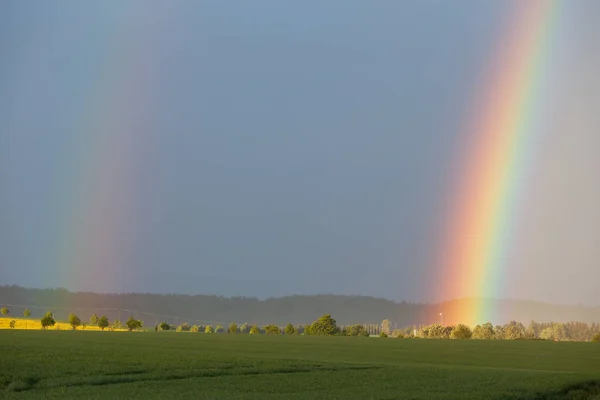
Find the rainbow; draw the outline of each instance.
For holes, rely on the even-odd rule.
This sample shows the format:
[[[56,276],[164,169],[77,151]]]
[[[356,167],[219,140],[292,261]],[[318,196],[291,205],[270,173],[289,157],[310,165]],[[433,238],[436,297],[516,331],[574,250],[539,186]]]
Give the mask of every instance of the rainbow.
[[[487,299],[501,296],[504,290],[507,259],[518,215],[519,196],[523,193],[524,180],[535,151],[533,145],[539,132],[535,125],[536,108],[540,102],[538,89],[550,42],[549,38],[559,12],[559,0],[528,0],[518,2],[510,16],[508,25],[500,39],[491,64],[491,71],[485,76],[481,94],[475,96],[475,103],[471,110],[468,125],[470,143],[466,145],[465,163],[460,167],[459,182],[456,186],[456,196],[451,202],[448,220],[444,229],[444,242],[439,256],[442,284],[441,295],[447,300],[456,299],[441,305],[445,324],[466,323],[472,325],[498,318],[498,312]]]
[[[168,26],[170,6],[125,7],[120,11],[135,13],[138,24],[121,25],[116,24],[93,40],[99,41],[94,57],[94,68],[86,80],[85,99],[79,106],[77,122],[73,128],[75,159],[70,160],[71,168],[63,174],[72,191],[64,194],[61,214],[66,222],[56,237],[55,271],[62,285],[81,290],[99,292],[125,290],[124,282],[129,278],[127,268],[131,260],[133,229],[140,222],[136,218],[135,203],[145,200],[138,197],[144,183],[136,179],[145,163],[151,141],[147,136],[154,113],[154,103],[161,89],[160,72],[166,58],[161,42],[162,26]]]

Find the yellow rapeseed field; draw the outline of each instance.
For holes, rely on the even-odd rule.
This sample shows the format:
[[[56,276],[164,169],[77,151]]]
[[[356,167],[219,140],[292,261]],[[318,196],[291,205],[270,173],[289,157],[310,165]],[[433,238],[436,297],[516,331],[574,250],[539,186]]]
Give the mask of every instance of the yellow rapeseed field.
[[[2,317],[0,320],[0,329],[17,329],[40,330],[42,329],[40,319],[26,318],[20,318]],[[72,326],[66,322],[61,322],[57,321],[55,325],[47,328],[47,330],[73,330]],[[83,327],[81,326],[76,329],[82,331],[101,331],[100,327],[94,326],[89,326]],[[105,331],[125,331],[125,329],[118,329],[106,328]],[[10,321],[14,320],[15,324],[14,328],[10,328]]]

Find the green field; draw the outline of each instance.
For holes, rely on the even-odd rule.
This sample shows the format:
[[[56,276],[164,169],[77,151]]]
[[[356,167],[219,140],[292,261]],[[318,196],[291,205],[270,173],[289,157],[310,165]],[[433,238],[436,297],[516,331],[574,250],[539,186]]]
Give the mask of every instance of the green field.
[[[536,399],[564,398],[581,399],[600,398],[600,345],[596,343],[525,341],[477,341],[285,336],[135,332],[0,331],[0,398],[133,398],[282,399]]]

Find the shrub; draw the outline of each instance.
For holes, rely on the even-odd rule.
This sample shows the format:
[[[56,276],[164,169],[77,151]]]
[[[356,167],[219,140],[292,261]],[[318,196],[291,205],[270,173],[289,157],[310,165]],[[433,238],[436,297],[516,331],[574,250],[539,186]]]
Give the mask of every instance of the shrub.
[[[6,307],[2,307],[1,309],[0,307],[0,313],[3,315],[1,316],[5,316],[9,314],[9,309]]]
[[[238,325],[233,322],[229,325],[228,329],[228,333],[233,334],[239,333],[238,332]]]
[[[598,333],[592,337],[592,342],[600,343],[600,333]]]
[[[10,328],[13,329],[15,328],[16,322],[15,320],[11,320],[9,323]]]
[[[26,319],[27,318],[31,316],[31,313],[30,308],[29,310],[28,308],[24,310],[23,315]]]
[[[217,325],[215,329],[215,333],[224,333],[224,327],[221,325]]]
[[[76,330],[78,326],[82,325],[81,324],[81,321],[79,317],[71,313],[70,312],[68,319],[69,324],[71,325],[73,330]]]
[[[122,324],[120,320],[118,320],[118,319],[114,321],[112,325],[113,329],[118,329],[122,328]]]
[[[49,326],[54,326],[56,322],[54,319],[52,312],[47,312],[43,318],[41,320],[42,329],[46,329]]]
[[[103,315],[98,320],[98,327],[99,327],[103,330],[109,326],[109,321],[107,317]]]
[[[206,334],[210,334],[214,333],[214,331],[212,325],[207,325],[205,328],[204,333]]]
[[[388,338],[388,334],[386,332],[382,331],[379,336],[379,337],[384,338]]]

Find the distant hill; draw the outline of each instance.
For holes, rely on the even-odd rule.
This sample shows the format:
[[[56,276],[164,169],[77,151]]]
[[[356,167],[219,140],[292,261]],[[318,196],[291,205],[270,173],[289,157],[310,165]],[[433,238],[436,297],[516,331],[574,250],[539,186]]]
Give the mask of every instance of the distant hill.
[[[146,294],[138,293],[114,294],[101,294],[85,292],[70,292],[65,289],[33,289],[16,286],[0,286],[0,305],[8,305],[12,315],[22,315],[23,308],[31,308],[33,318],[40,316],[47,311],[54,311],[59,319],[65,319],[69,312],[77,313],[85,322],[92,313],[105,314],[112,320],[119,318],[123,321],[132,315],[143,320],[147,326],[163,320],[172,323],[212,323],[247,322],[261,325],[272,323],[283,325],[288,323],[299,324],[310,323],[322,314],[331,314],[340,324],[379,323],[384,319],[390,319],[398,328],[439,322],[439,312],[444,311],[445,322],[453,320],[452,310],[460,310],[463,303],[476,300],[456,300],[439,304],[398,303],[386,299],[362,296],[323,295],[291,296],[261,300],[255,298],[237,297],[229,298],[211,295]],[[497,324],[515,320],[526,324],[532,320],[540,322],[559,322],[578,321],[590,323],[600,323],[600,307],[572,306],[562,306],[518,300],[484,300],[503,312],[493,323]]]

